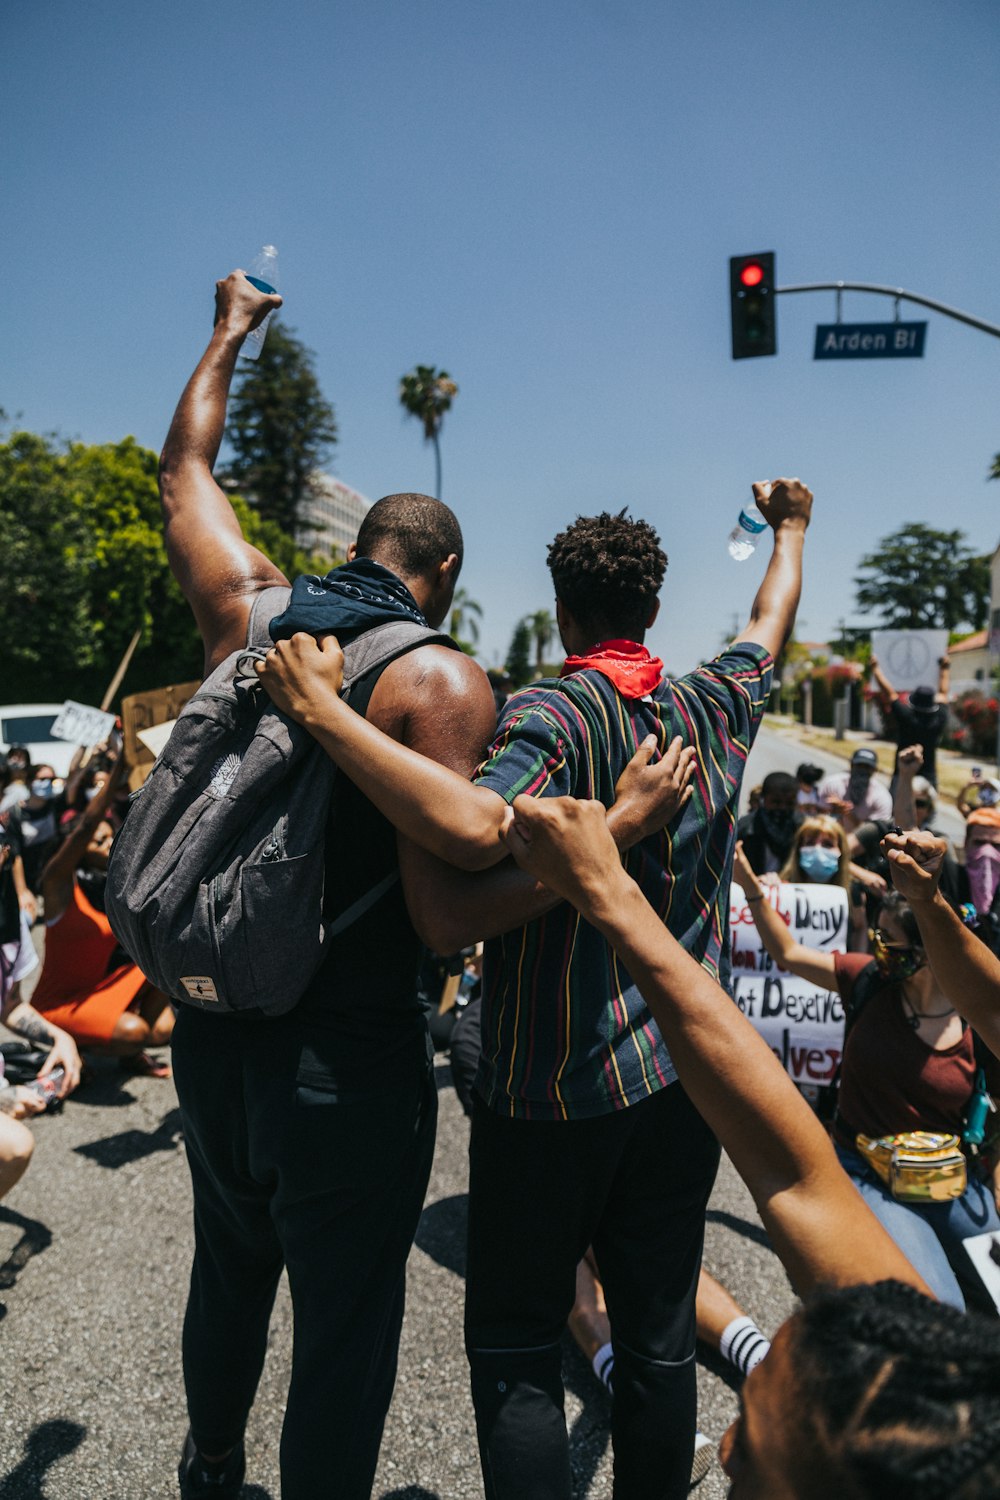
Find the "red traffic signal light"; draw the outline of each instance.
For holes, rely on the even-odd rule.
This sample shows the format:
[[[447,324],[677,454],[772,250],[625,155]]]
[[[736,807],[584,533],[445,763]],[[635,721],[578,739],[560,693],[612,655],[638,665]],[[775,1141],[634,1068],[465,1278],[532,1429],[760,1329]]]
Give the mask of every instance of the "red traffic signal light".
[[[730,258],[730,280],[732,343],[732,357],[736,359],[776,354],[776,340],[774,252]]]

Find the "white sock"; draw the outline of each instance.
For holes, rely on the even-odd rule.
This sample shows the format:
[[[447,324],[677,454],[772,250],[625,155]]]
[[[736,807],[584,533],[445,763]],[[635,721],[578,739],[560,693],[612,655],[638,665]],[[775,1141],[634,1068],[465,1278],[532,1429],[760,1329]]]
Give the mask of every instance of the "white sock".
[[[609,1342],[601,1346],[593,1357],[592,1366],[594,1373],[607,1390],[611,1391],[612,1386],[614,1363],[613,1345]]]
[[[770,1342],[750,1317],[744,1315],[732,1321],[723,1331],[720,1341],[720,1353],[745,1375],[749,1375],[767,1354],[771,1346]]]

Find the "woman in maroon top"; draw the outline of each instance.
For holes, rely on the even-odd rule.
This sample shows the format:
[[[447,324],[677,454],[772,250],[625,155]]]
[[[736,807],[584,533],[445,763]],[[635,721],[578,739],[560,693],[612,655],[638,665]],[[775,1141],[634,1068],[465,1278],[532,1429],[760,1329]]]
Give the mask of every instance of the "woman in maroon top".
[[[764,946],[779,966],[806,981],[838,991],[849,1015],[862,973],[862,1004],[848,1030],[843,1055],[838,1109],[833,1134],[838,1157],[865,1201],[940,1300],[964,1309],[965,1302],[953,1266],[958,1266],[967,1282],[974,1274],[961,1241],[987,1231],[1000,1232],[1000,1217],[992,1188],[971,1175],[963,1196],[943,1202],[920,1204],[900,1202],[855,1148],[857,1134],[876,1137],[916,1130],[961,1134],[977,1075],[972,1033],[937,983],[921,946],[918,927],[909,906],[894,891],[883,902],[875,935],[876,955],[824,953],[796,943],[737,846],[733,878],[744,890]]]

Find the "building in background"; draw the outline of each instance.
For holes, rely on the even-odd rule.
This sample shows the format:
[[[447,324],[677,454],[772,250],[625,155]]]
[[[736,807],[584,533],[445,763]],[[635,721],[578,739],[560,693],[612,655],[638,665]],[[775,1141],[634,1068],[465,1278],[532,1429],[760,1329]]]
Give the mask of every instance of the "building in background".
[[[305,507],[296,532],[296,540],[307,549],[335,553],[344,560],[349,545],[356,541],[360,525],[372,502],[340,480],[328,475],[318,475],[316,487],[316,498]]]

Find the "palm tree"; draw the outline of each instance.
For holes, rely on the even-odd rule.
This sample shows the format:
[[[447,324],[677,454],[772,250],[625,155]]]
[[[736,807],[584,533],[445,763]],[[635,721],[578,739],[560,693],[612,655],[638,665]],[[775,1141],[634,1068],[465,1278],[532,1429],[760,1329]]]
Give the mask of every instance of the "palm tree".
[[[556,622],[548,610],[543,609],[536,612],[528,617],[527,621],[530,631],[535,643],[536,655],[536,673],[541,677],[544,664],[544,653],[552,641],[556,630]]]
[[[412,373],[404,375],[400,381],[399,398],[407,413],[418,418],[423,425],[425,440],[433,443],[436,462],[436,497],[441,498],[441,460],[439,438],[444,413],[451,407],[452,401],[458,392],[458,387],[445,370],[438,371],[432,366],[417,365]]]
[[[482,609],[479,603],[470,597],[464,587],[458,587],[454,593],[449,625],[449,633],[468,654],[472,654],[479,640],[479,621],[482,617]],[[467,633],[468,641],[463,640],[462,636]]]

